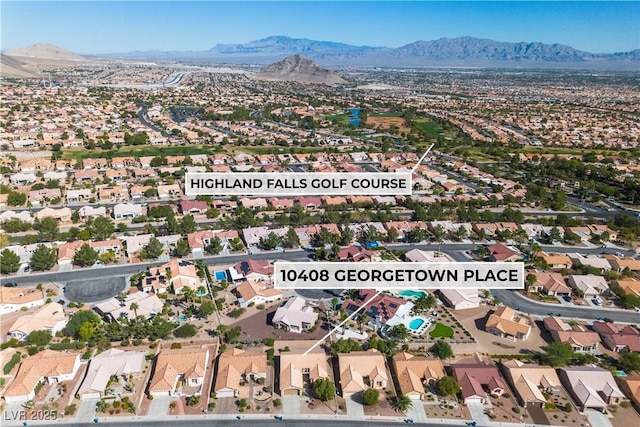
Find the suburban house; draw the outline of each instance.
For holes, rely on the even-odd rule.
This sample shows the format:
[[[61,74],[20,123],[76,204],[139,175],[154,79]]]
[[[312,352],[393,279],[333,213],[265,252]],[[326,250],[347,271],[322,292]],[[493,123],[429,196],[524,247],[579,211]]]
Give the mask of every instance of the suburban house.
[[[531,332],[531,326],[528,319],[519,315],[512,309],[506,306],[502,306],[495,310],[495,312],[488,317],[485,326],[486,331],[494,335],[512,339],[525,341],[529,336]]]
[[[603,344],[609,349],[619,353],[627,351],[640,352],[640,331],[632,325],[619,325],[614,323],[602,322],[593,322],[593,330],[600,335]]]
[[[330,374],[331,370],[328,363],[328,357],[324,351],[318,347],[311,352],[305,355],[300,352],[281,352],[279,355],[280,365],[279,386],[281,395],[304,395],[308,388],[316,380],[322,378],[331,378]]]
[[[501,243],[496,243],[487,247],[489,254],[489,260],[496,262],[510,262],[521,261],[523,258],[519,252]]]
[[[568,284],[574,289],[582,291],[584,298],[594,298],[603,295],[609,294],[609,287],[605,278],[601,276],[591,275],[570,275],[567,280]]]
[[[129,203],[119,203],[114,206],[112,211],[114,219],[119,220],[132,219],[143,215],[142,206],[137,204]]]
[[[361,289],[359,293],[360,298],[356,299],[347,299],[343,301],[342,306],[348,313],[352,313],[369,300],[364,310],[365,314],[370,317],[377,327],[384,325],[392,326],[400,322],[404,317],[410,313],[414,305],[413,303],[397,296],[389,294],[383,293],[372,299],[376,291],[369,289]]]
[[[502,363],[503,371],[507,380],[516,392],[520,404],[526,408],[528,406],[542,406],[548,401],[543,393],[551,394],[557,389],[561,387],[559,378],[554,368],[530,363],[525,363],[516,359],[511,359]]]
[[[133,319],[139,316],[149,319],[162,312],[163,306],[162,300],[155,294],[151,294],[144,292],[134,292],[126,295],[125,299],[121,300],[115,297],[95,305],[94,309],[109,322],[118,321],[124,318],[129,319]]]
[[[28,309],[42,305],[45,303],[46,299],[45,293],[35,287],[17,287],[13,288],[2,286],[0,289],[0,315],[6,314],[23,309],[23,308]]]
[[[573,264],[570,257],[566,255],[560,254],[548,254],[542,251],[537,254],[537,258],[541,259],[548,265],[550,269],[560,269],[571,268]]]
[[[640,297],[640,280],[632,279],[626,279],[622,280],[617,280],[615,283],[623,290],[627,293]]]
[[[598,349],[598,345],[600,342],[600,338],[597,332],[590,331],[585,326],[577,324],[573,326],[567,324],[557,317],[550,316],[543,319],[544,327],[550,332],[553,340],[569,344],[575,352],[580,353],[594,354]]]
[[[171,396],[194,395],[201,395],[207,368],[210,364],[210,352],[209,348],[202,346],[200,347],[190,347],[178,349],[165,349],[161,350],[156,359],[154,372],[149,387],[149,393],[153,396]]]
[[[452,259],[442,252],[430,251],[425,251],[418,249],[413,249],[404,254],[405,259],[410,262],[453,262]]]
[[[125,351],[115,348],[111,348],[92,357],[83,381],[77,392],[80,396],[80,399],[95,399],[104,398],[107,386],[112,379],[112,377],[116,377],[121,381],[125,382],[129,381],[129,375],[137,376],[141,374],[143,370],[145,358],[145,351]]]
[[[344,396],[347,397],[355,393],[362,392],[369,388],[373,388],[379,390],[383,390],[388,386],[390,379],[386,366],[384,355],[376,350],[372,349],[367,351],[356,351],[348,353],[342,353],[338,354],[338,363],[339,367],[341,388]]]
[[[578,410],[583,411],[588,408],[602,411],[606,409],[607,405],[620,403],[624,399],[624,395],[618,387],[610,371],[598,367],[590,366],[564,368],[559,370],[559,377],[565,387],[570,393],[575,401],[579,406]]]
[[[282,299],[282,291],[275,289],[264,282],[258,282],[244,281],[235,287],[234,292],[237,296],[240,307],[246,307],[252,304],[263,304],[273,302]]]
[[[198,201],[182,200],[179,204],[179,209],[182,214],[190,214],[192,215],[205,213],[209,208],[207,203],[203,201]]]
[[[313,307],[309,305],[306,300],[298,296],[290,299],[282,306],[277,309],[272,319],[272,323],[275,328],[283,329],[288,331],[300,333],[311,328],[315,325],[319,314],[315,312]]]
[[[230,270],[231,275],[234,281],[241,280],[247,280],[255,282],[262,281],[269,281],[272,275],[273,275],[274,269],[273,265],[268,261],[248,259],[233,266]]]
[[[57,303],[51,302],[43,306],[33,313],[28,313],[16,318],[10,326],[6,330],[9,339],[14,338],[20,341],[25,341],[30,332],[42,330],[49,331],[53,337],[58,332],[63,330],[68,321],[63,309],[63,306]]]
[[[478,289],[460,288],[456,289],[439,289],[440,298],[444,303],[456,310],[480,307],[481,298]]]
[[[141,287],[144,292],[165,293],[170,286],[173,290],[174,294],[181,294],[185,288],[189,288],[195,291],[205,284],[198,275],[196,267],[193,263],[185,260],[173,259],[168,263],[158,267],[150,267],[146,275],[142,280]]]
[[[451,365],[452,373],[460,385],[462,395],[466,403],[480,403],[485,404],[487,401],[487,394],[482,387],[486,387],[490,393],[500,396],[508,390],[501,377],[497,367],[487,362],[476,362],[474,363],[457,363]]]
[[[609,262],[612,268],[618,272],[622,272],[626,270],[633,271],[640,271],[640,260],[635,259],[630,257],[618,257],[612,254],[605,255],[605,257]]]
[[[611,265],[606,258],[602,258],[596,255],[585,255],[578,253],[567,254],[575,265],[583,265],[595,268],[599,270],[603,273],[612,269]]]
[[[337,260],[345,262],[376,262],[381,260],[378,254],[361,246],[352,245],[347,247],[340,250],[337,255]]]
[[[532,274],[535,276],[536,280],[528,289],[529,292],[538,292],[550,296],[571,296],[571,290],[565,283],[564,277],[560,273],[533,271],[526,271],[527,275]]]
[[[440,359],[429,358],[422,356],[416,356],[405,352],[401,352],[392,357],[392,361],[397,380],[398,386],[402,395],[406,395],[413,399],[424,400],[429,389],[429,385],[434,385],[436,381],[446,375],[444,369],[443,365]]]
[[[218,398],[225,397],[236,397],[234,398],[248,397],[249,393],[249,388],[248,383],[259,378],[266,378],[267,374],[267,355],[261,348],[254,348],[246,350],[235,348],[231,348],[220,354],[218,360],[217,373],[214,388]]]
[[[627,397],[629,395],[635,404],[640,404],[640,375],[635,374],[626,377],[622,379],[623,387],[627,393]]]
[[[17,373],[14,379],[4,393],[3,396],[7,404],[16,403],[22,403],[35,398],[35,388],[41,382],[48,384],[55,384],[71,380],[74,378],[81,364],[79,353],[60,352],[47,349],[34,355],[22,360]]]

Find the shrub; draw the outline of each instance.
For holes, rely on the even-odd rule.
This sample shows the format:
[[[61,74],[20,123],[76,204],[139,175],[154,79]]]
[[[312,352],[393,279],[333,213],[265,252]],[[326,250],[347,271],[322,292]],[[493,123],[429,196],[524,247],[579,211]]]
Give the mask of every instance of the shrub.
[[[281,405],[281,400],[279,399],[274,399],[273,403],[274,407],[280,407]]]
[[[217,395],[215,391],[211,391],[210,394],[210,398],[212,399],[216,399],[217,397]]]
[[[137,338],[133,340],[133,345],[136,346],[140,346],[142,344],[142,340],[138,338]]]
[[[127,339],[125,339],[121,341],[121,346],[124,347],[128,346],[130,345],[130,341]]]
[[[181,349],[182,347],[181,343],[177,342],[175,342],[171,344],[171,349]]]
[[[256,309],[260,310],[264,310],[265,309],[265,305],[263,304],[258,304],[257,306],[256,304]]]
[[[264,338],[262,341],[263,344],[267,346],[272,347],[274,346],[275,339],[273,338]]]
[[[216,405],[216,403],[214,402],[210,402],[207,407],[208,412],[209,411],[213,411],[215,409]]]
[[[572,403],[567,402],[563,409],[564,409],[564,411],[568,413],[572,412],[573,408],[571,404]]]
[[[64,413],[65,416],[71,416],[75,414],[77,407],[77,405],[75,404],[71,404],[65,408]]]
[[[368,388],[370,389],[365,390],[363,394],[363,403],[368,406],[372,406],[378,403],[379,398],[381,393],[377,390],[372,388]]]
[[[628,401],[622,401],[620,404],[621,407],[627,409],[625,408],[630,408],[632,406],[630,402]]]
[[[200,401],[200,395],[192,395],[187,398],[187,406],[195,406],[199,405]]]
[[[114,409],[119,409],[121,406],[121,402],[117,400],[115,401],[114,401],[112,405]]]
[[[186,323],[174,330],[174,335],[178,338],[186,338],[195,336],[197,333],[197,328],[190,324]]]
[[[21,358],[21,354],[20,352],[16,352],[12,357],[9,362],[6,363],[4,367],[4,373],[5,375],[9,374],[15,365],[20,362]]]

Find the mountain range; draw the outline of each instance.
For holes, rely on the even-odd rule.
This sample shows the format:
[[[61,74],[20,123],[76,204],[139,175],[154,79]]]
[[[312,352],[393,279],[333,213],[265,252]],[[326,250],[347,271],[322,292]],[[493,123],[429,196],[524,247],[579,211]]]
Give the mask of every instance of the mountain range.
[[[109,58],[249,64],[269,64],[299,53],[323,66],[343,67],[356,66],[391,67],[479,67],[623,69],[636,71],[640,69],[640,49],[627,52],[607,53],[591,53],[575,49],[566,45],[535,42],[502,42],[471,37],[443,38],[431,41],[418,41],[396,48],[377,46],[359,46],[329,41],[322,41],[282,36],[274,36],[241,44],[218,44],[206,51],[146,51],[80,56],[56,46],[40,44],[21,49],[10,50],[2,53],[20,61],[31,62],[38,58],[58,59],[70,62],[90,59]],[[8,59],[2,58],[5,65]]]

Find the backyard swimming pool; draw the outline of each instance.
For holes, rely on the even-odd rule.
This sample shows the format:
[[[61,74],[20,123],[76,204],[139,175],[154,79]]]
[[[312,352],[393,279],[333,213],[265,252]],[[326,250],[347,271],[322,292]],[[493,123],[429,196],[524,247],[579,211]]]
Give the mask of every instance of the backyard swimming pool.
[[[418,331],[426,322],[424,319],[420,318],[415,318],[410,321],[408,326],[410,330],[414,331]]]
[[[227,280],[227,275],[225,271],[216,271],[214,274],[216,280],[218,281]]]
[[[417,298],[421,297],[426,296],[426,293],[422,291],[406,290],[401,290],[399,293],[400,296],[405,297],[413,297]]]

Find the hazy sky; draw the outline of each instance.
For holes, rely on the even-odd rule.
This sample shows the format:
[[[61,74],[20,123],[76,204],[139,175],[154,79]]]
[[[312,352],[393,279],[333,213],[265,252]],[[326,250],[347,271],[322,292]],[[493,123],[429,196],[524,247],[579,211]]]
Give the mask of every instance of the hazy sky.
[[[138,50],[206,50],[218,43],[242,43],[274,35],[343,42],[351,44],[396,47],[419,40],[431,40],[443,37],[471,36],[511,42],[530,41],[565,44],[588,52],[605,52],[626,51],[640,48],[640,1],[571,1],[567,2],[475,1],[470,2],[402,1],[347,2],[335,1],[307,2],[249,1],[173,1],[104,2],[90,1],[55,2],[3,1],[1,7],[2,49],[22,47],[39,42],[51,43],[81,54],[122,52]]]

